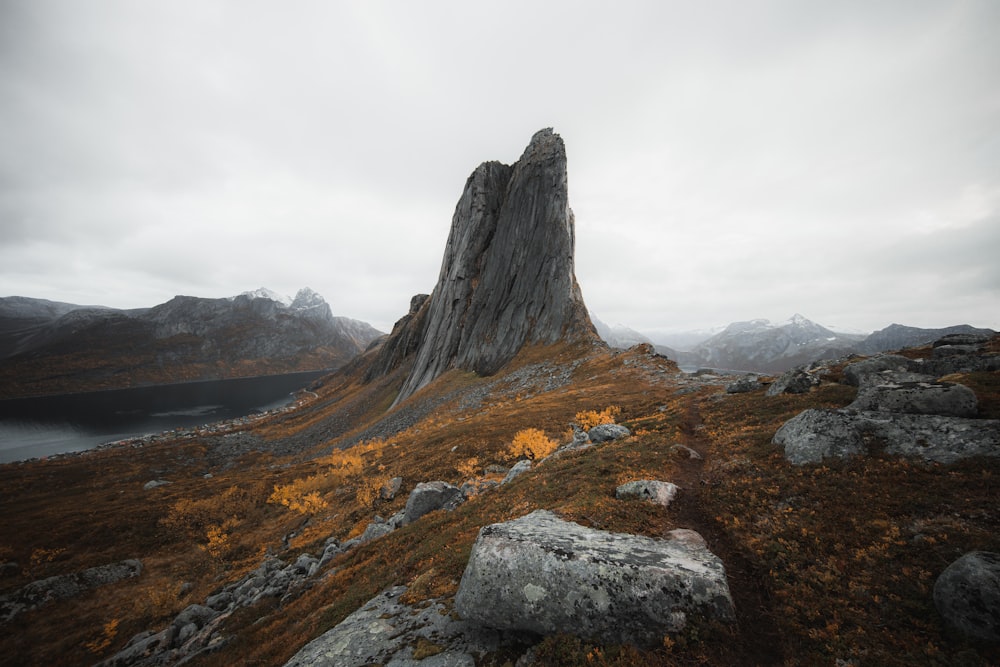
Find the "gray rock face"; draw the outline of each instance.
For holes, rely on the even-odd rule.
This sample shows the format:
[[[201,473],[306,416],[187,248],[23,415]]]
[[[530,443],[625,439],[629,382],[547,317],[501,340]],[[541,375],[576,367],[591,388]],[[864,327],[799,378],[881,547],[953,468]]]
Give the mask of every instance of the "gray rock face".
[[[552,343],[571,336],[597,339],[574,274],[574,219],[568,204],[565,148],[561,138],[550,129],[538,131],[516,164],[509,166],[496,162],[484,162],[470,176],[455,211],[438,280],[433,293],[414,365],[396,400],[400,402],[450,368],[463,368],[486,376],[495,373],[527,343]]]
[[[305,646],[284,667],[362,667],[370,665],[384,665],[388,667],[475,667],[474,656],[498,649],[501,644],[498,633],[476,627],[451,617],[439,600],[431,600],[415,609],[399,601],[407,587],[399,586],[390,589],[375,597],[336,626]],[[442,649],[440,653],[417,660],[411,648],[421,640],[429,641]]]
[[[420,482],[410,493],[404,510],[403,525],[408,524],[430,512],[444,507],[452,501],[461,497],[461,491],[458,487],[442,481]]]
[[[616,488],[616,499],[627,499],[631,498],[647,500],[665,507],[669,506],[676,497],[680,490],[678,486],[672,483],[655,480],[641,480],[624,483]]]
[[[616,424],[601,424],[591,428],[588,432],[589,439],[593,443],[600,443],[630,436],[632,434],[627,427]]]
[[[779,428],[772,441],[783,447],[786,460],[795,465],[818,463],[825,458],[847,458],[867,452],[866,440],[883,443],[887,453],[920,458],[927,461],[948,464],[974,456],[1000,457],[1000,420],[969,419],[931,415],[915,415],[879,412],[857,412],[842,410],[811,409],[802,412]]]
[[[975,417],[978,411],[978,403],[975,393],[966,386],[952,383],[901,381],[888,381],[866,385],[860,390],[856,399],[847,408],[864,411],[877,411],[964,417]]]
[[[975,551],[964,555],[946,568],[935,582],[933,593],[935,605],[945,622],[967,636],[979,640],[994,642],[1000,641],[1000,553]]]
[[[658,644],[666,633],[683,630],[689,613],[710,615],[729,620],[734,616],[723,564],[692,531],[679,531],[668,540],[599,531],[561,520],[549,511],[538,510],[517,520],[486,526],[480,531],[455,599],[456,609],[464,619],[493,628],[547,634],[565,632],[612,643]]]

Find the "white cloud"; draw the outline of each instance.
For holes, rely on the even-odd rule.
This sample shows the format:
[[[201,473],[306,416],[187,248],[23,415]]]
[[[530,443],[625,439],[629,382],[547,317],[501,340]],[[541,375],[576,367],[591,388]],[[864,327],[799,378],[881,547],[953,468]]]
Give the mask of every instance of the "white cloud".
[[[500,6],[451,2],[409,3],[103,2],[85,5],[41,0],[6,3],[0,23],[0,206],[0,292],[125,307],[152,305],[180,293],[224,297],[263,285],[288,294],[308,284],[329,299],[335,311],[387,328],[405,311],[411,295],[433,287],[454,206],[466,177],[481,160],[515,161],[534,130],[553,125],[568,143],[571,205],[577,214],[577,272],[589,306],[602,319],[648,330],[706,326],[755,317],[782,319],[795,312],[843,326],[878,328],[892,321],[941,326],[961,321],[1000,327],[995,262],[989,255],[1000,205],[1000,90],[995,74],[1000,48],[992,29],[1000,19],[1000,6],[986,0],[960,3],[679,3],[513,2]]]

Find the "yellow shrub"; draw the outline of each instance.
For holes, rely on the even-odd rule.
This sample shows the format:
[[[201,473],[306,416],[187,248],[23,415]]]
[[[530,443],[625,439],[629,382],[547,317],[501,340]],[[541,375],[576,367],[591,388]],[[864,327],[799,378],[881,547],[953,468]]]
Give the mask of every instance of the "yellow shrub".
[[[356,499],[360,505],[366,508],[372,508],[381,496],[381,490],[391,479],[388,474],[379,474],[362,479],[359,483],[356,493]]]
[[[476,457],[472,457],[460,463],[454,469],[464,478],[470,478],[475,476],[476,472],[479,468],[479,459]]]
[[[236,518],[231,518],[219,525],[209,525],[206,531],[206,536],[207,542],[204,548],[214,559],[221,559],[230,551],[231,547],[230,537],[233,530],[238,527],[239,522]]]
[[[533,428],[527,428],[516,433],[508,450],[508,458],[515,459],[524,456],[532,460],[544,459],[558,448],[558,444],[546,436],[543,431]]]
[[[237,486],[232,486],[220,494],[209,498],[194,500],[183,498],[174,503],[166,517],[160,520],[161,525],[169,529],[188,534],[194,537],[204,533],[210,525],[224,523],[227,519],[245,517],[257,504],[259,491],[247,490]],[[264,497],[262,492],[260,498]]]
[[[326,507],[327,503],[321,498],[320,489],[331,485],[331,480],[325,475],[314,475],[309,477],[298,479],[286,485],[275,485],[274,490],[267,502],[282,505],[296,512],[306,515],[314,514]]]
[[[87,650],[96,655],[103,653],[112,643],[116,637],[118,632],[119,619],[115,618],[104,625],[101,635],[91,641],[86,642],[84,645]]]
[[[583,430],[587,430],[601,424],[611,424],[616,423],[616,419],[621,413],[621,408],[617,406],[610,406],[601,411],[592,410],[579,412],[575,415],[575,421]]]

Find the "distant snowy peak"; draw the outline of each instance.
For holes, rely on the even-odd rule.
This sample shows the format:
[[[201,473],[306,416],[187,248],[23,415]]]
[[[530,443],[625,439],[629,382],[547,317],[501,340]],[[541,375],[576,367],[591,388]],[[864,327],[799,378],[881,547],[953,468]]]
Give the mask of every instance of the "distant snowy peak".
[[[306,310],[320,308],[328,305],[324,298],[318,293],[308,287],[303,287],[298,291],[293,299],[265,287],[254,290],[244,292],[236,297],[229,297],[230,302],[242,296],[251,300],[263,299],[275,302],[285,307],[295,310]]]
[[[265,299],[274,301],[287,307],[291,306],[293,302],[289,297],[279,294],[265,287],[262,287],[255,290],[246,291],[237,296],[247,297],[252,300],[257,299]],[[228,297],[232,301],[238,297]]]

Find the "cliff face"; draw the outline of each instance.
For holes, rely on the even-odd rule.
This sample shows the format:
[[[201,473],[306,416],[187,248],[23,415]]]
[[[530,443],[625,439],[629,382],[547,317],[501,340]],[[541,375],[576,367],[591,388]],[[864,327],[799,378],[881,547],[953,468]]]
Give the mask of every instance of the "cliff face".
[[[537,132],[519,160],[512,167],[494,161],[481,164],[469,178],[456,207],[439,277],[430,301],[412,370],[396,401],[400,402],[450,368],[462,368],[486,375],[495,373],[527,343],[552,343],[565,338],[596,337],[574,274],[574,220],[567,198],[567,166],[564,143],[550,128]]]

